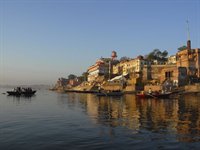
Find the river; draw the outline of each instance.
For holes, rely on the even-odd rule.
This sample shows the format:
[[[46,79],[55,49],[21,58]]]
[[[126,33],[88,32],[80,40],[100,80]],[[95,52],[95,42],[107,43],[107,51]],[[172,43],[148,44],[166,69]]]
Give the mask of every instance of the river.
[[[58,150],[71,149],[122,149],[126,150],[131,149],[198,149],[200,145],[200,96],[196,95],[190,95],[184,96],[174,99],[137,99],[134,94],[130,94],[119,97],[98,97],[93,94],[63,93],[58,93],[46,90],[38,90],[35,96],[30,98],[24,97],[15,97],[4,94],[8,89],[0,88],[0,149],[3,150],[24,150],[33,150],[54,149]]]

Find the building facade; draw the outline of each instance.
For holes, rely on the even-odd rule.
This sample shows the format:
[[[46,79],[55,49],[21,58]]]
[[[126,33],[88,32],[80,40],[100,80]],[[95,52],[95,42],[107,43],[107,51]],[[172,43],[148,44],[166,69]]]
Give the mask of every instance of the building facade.
[[[176,59],[176,55],[172,55],[168,57],[167,62],[168,65],[173,65],[177,63]]]
[[[189,40],[187,43],[187,49],[180,51],[176,54],[177,58],[177,67],[185,67],[187,70],[187,75],[190,77],[198,77],[199,79],[200,75],[200,49],[196,48],[197,49],[191,49],[191,43]]]
[[[98,60],[97,60],[95,64],[89,67],[87,73],[88,71],[88,82],[96,81],[94,80],[99,76],[104,75],[108,75],[109,73],[109,61],[107,61],[103,58],[102,58]]]
[[[130,73],[137,73],[141,72],[145,63],[145,61],[142,56],[138,56],[137,58],[128,60],[122,61],[116,65],[113,66],[113,74],[117,74],[120,75],[118,74],[126,75]]]

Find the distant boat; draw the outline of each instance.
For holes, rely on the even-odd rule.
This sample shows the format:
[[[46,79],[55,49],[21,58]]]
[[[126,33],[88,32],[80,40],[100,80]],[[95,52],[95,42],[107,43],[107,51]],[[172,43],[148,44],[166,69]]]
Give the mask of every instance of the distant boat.
[[[21,92],[17,91],[7,91],[8,95],[20,96],[21,94]]]
[[[124,93],[121,91],[102,91],[95,93],[97,96],[122,96]]]
[[[36,90],[32,90],[32,88],[24,88],[18,87],[12,91],[7,91],[8,95],[19,96],[31,96],[35,94],[36,92]]]

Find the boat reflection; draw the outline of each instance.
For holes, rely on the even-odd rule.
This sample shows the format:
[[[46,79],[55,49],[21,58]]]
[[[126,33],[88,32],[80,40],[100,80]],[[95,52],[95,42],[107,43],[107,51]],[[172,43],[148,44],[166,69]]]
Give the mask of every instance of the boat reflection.
[[[135,95],[130,94],[125,95],[122,97],[97,97],[91,94],[82,94],[68,93],[68,106],[75,107],[81,107],[84,111],[90,117],[94,124],[102,124],[106,127],[125,127],[131,129],[132,133],[136,134],[141,131],[149,131],[162,134],[172,134],[177,136],[177,140],[187,142],[200,141],[199,137],[200,135],[200,103],[199,99],[200,97],[191,95],[189,96],[180,97],[179,99],[137,99]]]

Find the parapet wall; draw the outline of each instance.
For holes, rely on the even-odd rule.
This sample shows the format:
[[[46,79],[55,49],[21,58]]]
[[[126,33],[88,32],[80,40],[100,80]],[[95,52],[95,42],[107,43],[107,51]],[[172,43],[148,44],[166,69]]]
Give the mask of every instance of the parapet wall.
[[[144,91],[146,91],[146,92],[151,88],[152,91],[158,91],[162,90],[162,86],[160,85],[147,85],[144,87]]]
[[[185,91],[190,92],[200,92],[200,84],[196,84],[194,85],[189,85],[185,86]]]

